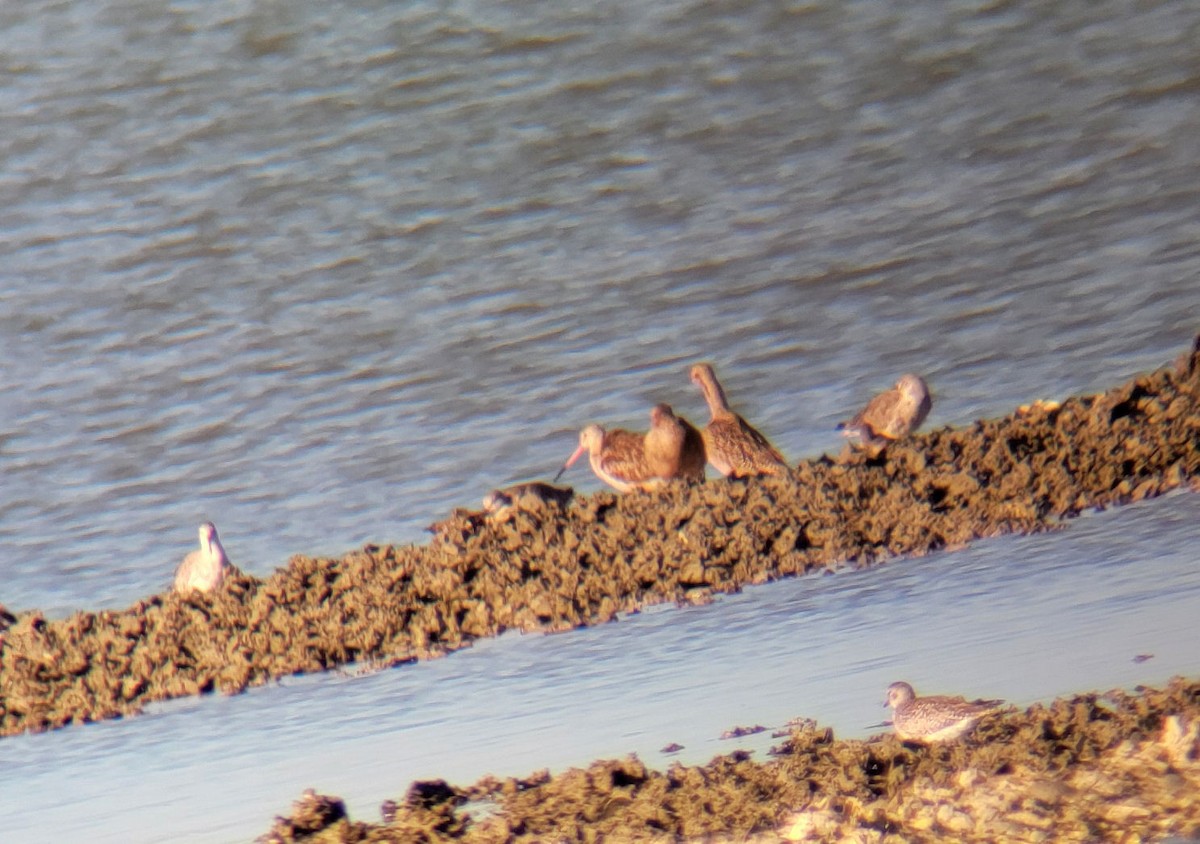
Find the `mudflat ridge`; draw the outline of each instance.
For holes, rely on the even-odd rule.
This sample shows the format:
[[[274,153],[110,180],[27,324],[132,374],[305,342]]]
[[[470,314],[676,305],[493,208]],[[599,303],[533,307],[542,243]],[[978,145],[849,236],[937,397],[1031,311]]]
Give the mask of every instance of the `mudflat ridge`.
[[[353,844],[357,842],[461,842],[473,844],[517,844],[521,842],[830,841],[869,844],[954,841],[979,842],[1139,841],[1200,834],[1200,681],[1177,679],[1160,689],[1078,695],[990,719],[960,743],[927,747],[903,744],[892,735],[870,741],[836,740],[831,731],[809,724],[793,730],[764,763],[752,761],[745,752],[719,757],[702,766],[673,765],[664,772],[648,769],[637,757],[598,762],[554,776],[544,772],[522,779],[486,778],[464,789],[439,781],[414,782],[402,799],[385,806],[381,825],[351,820],[339,798],[307,793],[258,840],[270,844]]]
[[[148,702],[213,691],[234,693],[279,677],[357,662],[386,665],[437,656],[508,629],[559,630],[609,621],[621,612],[664,601],[700,601],[741,586],[843,565],[864,566],[902,555],[919,555],[991,535],[1045,530],[1084,510],[1150,497],[1191,482],[1200,472],[1200,337],[1176,363],[1097,395],[1071,398],[1058,405],[1036,403],[1002,418],[922,434],[892,446],[880,457],[803,460],[787,477],[674,486],[661,492],[578,496],[566,506],[536,503],[494,519],[458,512],[441,524],[436,538],[425,546],[369,546],[338,559],[297,556],[265,580],[239,574],[210,596],[156,595],[122,611],[78,612],[62,620],[48,620],[35,610],[9,620],[0,642],[0,736],[134,714]]]

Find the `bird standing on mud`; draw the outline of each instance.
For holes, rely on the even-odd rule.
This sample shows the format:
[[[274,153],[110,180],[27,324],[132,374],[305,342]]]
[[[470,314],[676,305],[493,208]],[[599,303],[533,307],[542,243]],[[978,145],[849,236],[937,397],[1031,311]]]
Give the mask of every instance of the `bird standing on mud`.
[[[1003,700],[993,700],[969,702],[961,697],[939,696],[917,697],[912,686],[906,682],[895,682],[888,687],[886,705],[893,709],[893,724],[896,735],[903,741],[930,743],[955,740],[969,732],[981,718],[999,711]]]
[[[721,475],[737,477],[760,475],[785,475],[788,470],[785,460],[761,433],[751,426],[740,416],[730,410],[724,393],[710,364],[695,364],[690,371],[691,380],[701,389],[710,410],[711,419],[703,431],[703,439],[708,461]]]
[[[589,462],[596,476],[622,493],[634,490],[646,490],[661,487],[665,482],[653,472],[646,458],[643,436],[623,429],[606,430],[598,424],[590,424],[580,431],[578,447],[554,478],[554,482],[586,451],[589,455]]]
[[[909,373],[902,376],[892,388],[883,392],[871,399],[864,409],[847,422],[838,425],[844,436],[859,438],[863,447],[876,454],[883,450],[890,442],[906,437],[918,428],[930,412],[932,401],[926,382],[918,375]]]
[[[647,461],[652,472],[665,480],[682,479],[690,481],[703,481],[705,477],[706,454],[703,438],[700,432],[686,420],[675,415],[669,405],[660,403],[651,410],[651,427],[644,440],[644,447]]]
[[[175,575],[174,586],[175,591],[181,593],[193,590],[204,592],[209,592],[221,584],[229,572],[230,563],[218,536],[215,526],[210,522],[205,522],[199,526],[200,549],[189,553],[178,567]]]

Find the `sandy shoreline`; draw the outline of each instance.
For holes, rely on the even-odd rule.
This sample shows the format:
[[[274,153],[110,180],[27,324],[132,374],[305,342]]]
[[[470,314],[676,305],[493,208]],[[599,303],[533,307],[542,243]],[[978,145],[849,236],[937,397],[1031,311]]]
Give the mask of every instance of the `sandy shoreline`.
[[[868,565],[904,555],[920,555],[982,537],[1047,530],[1083,510],[1152,497],[1190,482],[1200,473],[1200,338],[1178,362],[1098,395],[1067,399],[1059,406],[1036,404],[1005,417],[915,436],[874,460],[860,453],[841,463],[826,457],[801,461],[788,478],[675,486],[660,493],[578,496],[566,507],[542,504],[493,521],[458,513],[443,522],[438,537],[424,547],[370,546],[337,559],[297,556],[266,580],[238,576],[212,596],[153,595],[125,611],[79,612],[63,620],[47,620],[37,611],[22,613],[0,636],[0,734],[7,735],[135,714],[149,702],[215,691],[233,693],[285,676],[358,662],[382,666],[435,657],[506,630],[561,630],[609,621],[619,613],[666,601],[700,602],[750,584],[827,568]]]

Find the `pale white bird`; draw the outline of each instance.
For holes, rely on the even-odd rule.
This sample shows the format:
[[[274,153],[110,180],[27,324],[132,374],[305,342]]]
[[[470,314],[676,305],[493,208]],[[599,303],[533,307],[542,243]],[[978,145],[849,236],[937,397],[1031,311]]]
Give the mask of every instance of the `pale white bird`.
[[[199,525],[199,549],[188,554],[178,568],[175,575],[174,590],[181,593],[193,590],[210,592],[221,584],[230,571],[230,562],[221,543],[214,525],[210,521]]]

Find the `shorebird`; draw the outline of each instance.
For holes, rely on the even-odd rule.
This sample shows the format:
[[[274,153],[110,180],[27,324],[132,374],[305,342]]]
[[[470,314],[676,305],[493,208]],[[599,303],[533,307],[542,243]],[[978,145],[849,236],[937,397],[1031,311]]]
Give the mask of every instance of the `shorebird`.
[[[907,437],[921,425],[931,409],[932,401],[926,382],[918,375],[909,373],[902,376],[892,388],[881,393],[870,400],[866,407],[850,420],[839,424],[844,436],[859,438],[864,447],[877,451],[882,450],[889,442]]]
[[[580,431],[579,446],[555,476],[554,482],[586,451],[592,468],[596,476],[622,493],[640,489],[652,489],[660,486],[665,482],[651,471],[646,459],[643,436],[620,428],[607,431],[599,425],[591,424]]]
[[[199,525],[199,550],[190,552],[179,566],[175,574],[174,587],[176,592],[186,592],[190,590],[208,592],[220,585],[230,570],[230,563],[217,534],[215,526],[209,521]]]
[[[982,717],[999,711],[1002,700],[982,700],[970,702],[961,697],[939,696],[917,697],[911,685],[906,682],[895,682],[888,687],[886,705],[893,709],[893,724],[896,735],[902,740],[923,743],[932,743],[957,739],[971,730]]]
[[[541,482],[527,482],[493,490],[484,497],[482,504],[484,512],[490,516],[502,515],[510,508],[518,505],[522,499],[530,497],[538,499],[548,504],[566,506],[574,494],[572,488],[555,486]]]
[[[723,475],[739,477],[764,474],[785,475],[788,468],[783,457],[762,434],[752,427],[740,416],[730,410],[723,390],[709,364],[695,364],[690,371],[690,378],[703,392],[711,414],[711,420],[702,432],[708,462]]]
[[[678,478],[690,481],[703,481],[705,477],[706,452],[702,435],[694,426],[684,419],[675,415],[668,404],[657,404],[651,411],[651,427],[644,439],[645,456],[651,472],[667,481]]]

